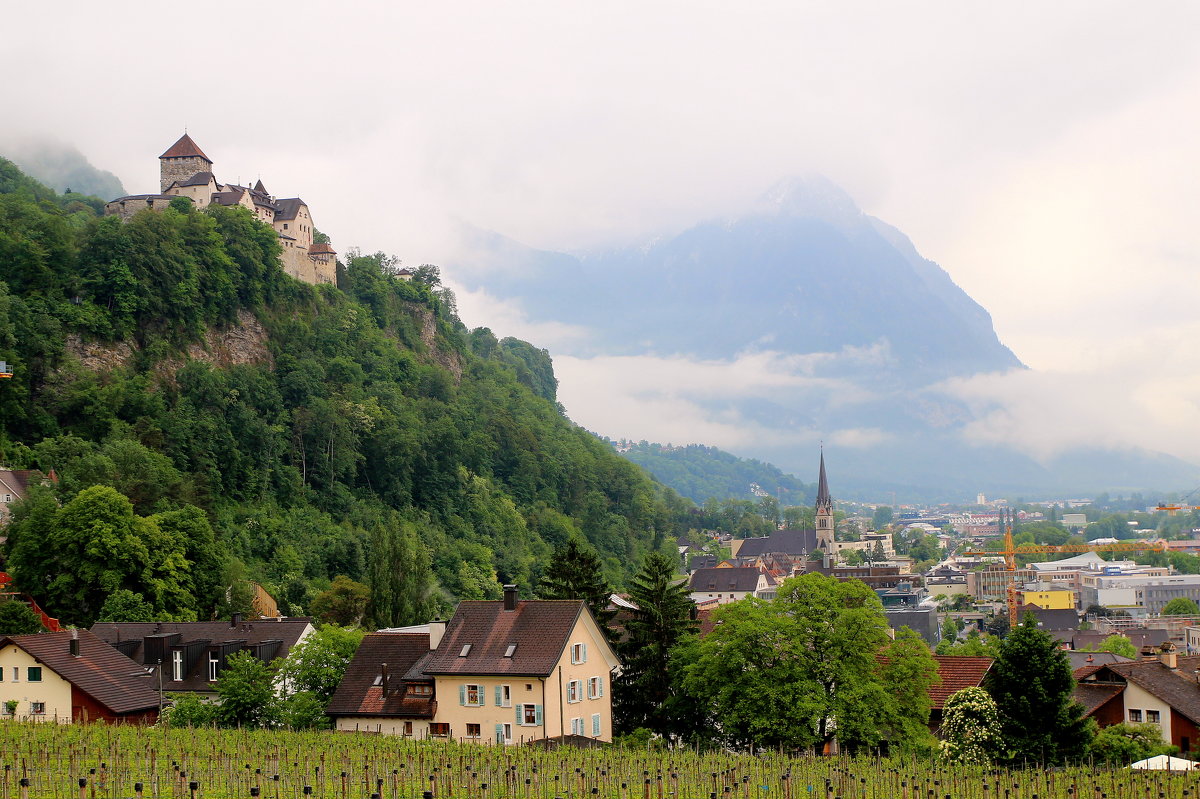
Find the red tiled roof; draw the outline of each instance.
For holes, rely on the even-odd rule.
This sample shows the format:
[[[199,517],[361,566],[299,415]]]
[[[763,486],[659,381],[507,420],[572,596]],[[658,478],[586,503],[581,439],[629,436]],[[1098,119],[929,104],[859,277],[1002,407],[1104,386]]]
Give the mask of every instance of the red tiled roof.
[[[429,633],[373,633],[364,637],[327,707],[327,713],[336,716],[357,715],[432,718],[436,710],[436,702],[432,696],[410,696],[405,690],[412,682],[404,677],[429,651]],[[381,682],[382,666],[387,663],[389,675],[388,696],[384,696]],[[426,684],[433,681],[423,679],[419,681]]]
[[[327,243],[315,243],[309,246],[309,254],[320,254],[324,253],[329,254],[336,254],[336,251]]]
[[[145,668],[121,653],[87,630],[79,630],[0,637],[0,646],[11,644],[21,648],[51,670],[115,714],[120,715],[158,708],[159,701],[156,685]],[[76,657],[70,653],[70,640],[73,633],[78,635],[80,655]]]
[[[519,600],[515,610],[505,611],[503,601],[462,601],[458,606],[437,649],[431,653],[423,670],[428,674],[481,674],[536,676],[547,676],[554,670],[568,643],[569,635],[586,607],[582,600]],[[504,657],[508,648],[516,644],[512,657]],[[470,648],[463,657],[462,652],[468,644]],[[600,652],[591,657],[603,657]]]
[[[960,690],[971,687],[979,687],[994,660],[988,657],[942,656],[934,655],[938,665],[938,673],[941,678],[941,683],[930,687],[929,693],[933,702],[932,709],[941,709],[949,696]]]
[[[186,132],[182,137],[165,152],[160,157],[160,159],[171,158],[199,157],[211,164],[212,162],[200,149]]]

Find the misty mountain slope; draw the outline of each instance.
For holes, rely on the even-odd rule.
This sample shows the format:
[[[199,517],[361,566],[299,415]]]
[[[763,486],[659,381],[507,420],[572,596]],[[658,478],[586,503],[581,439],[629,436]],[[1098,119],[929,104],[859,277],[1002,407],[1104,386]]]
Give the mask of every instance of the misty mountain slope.
[[[533,322],[565,322],[587,332],[562,344],[556,356],[632,356],[615,369],[627,369],[648,356],[666,356],[723,377],[678,380],[649,369],[639,385],[615,387],[613,396],[572,397],[568,407],[622,400],[622,407],[669,407],[727,430],[737,447],[697,435],[693,442],[672,434],[677,443],[719,444],[741,457],[763,460],[788,472],[805,474],[822,439],[842,497],[878,498],[881,491],[894,491],[899,498],[951,500],[973,497],[977,492],[1031,496],[1045,493],[1184,487],[1200,479],[1197,467],[1159,453],[1094,447],[1041,459],[975,428],[982,422],[954,384],[972,376],[1025,368],[996,335],[990,314],[896,228],[861,211],[844,191],[820,177],[783,181],[735,219],[705,221],[645,245],[574,255],[536,250],[492,232],[466,230],[469,266],[454,270],[466,284],[517,304]],[[597,411],[596,422],[581,420],[604,436],[668,439],[628,420]],[[746,365],[748,354],[770,354],[765,366]],[[747,378],[756,382],[734,391],[728,384]]]
[[[60,193],[71,192],[98,197],[106,201],[125,194],[120,180],[112,173],[98,168],[91,164],[81,152],[72,146],[52,141],[40,140],[21,140],[0,145],[0,154],[9,158],[27,174]]]
[[[781,183],[751,212],[734,220],[705,222],[646,246],[587,254],[578,258],[522,248],[499,237],[480,234],[475,240],[495,268],[483,274],[481,285],[500,296],[516,300],[533,320],[570,322],[590,327],[596,335],[582,347],[594,354],[681,354],[704,358],[728,358],[753,348],[805,354],[874,349],[876,358],[822,366],[825,374],[843,374],[911,385],[947,377],[1019,367],[1021,362],[996,338],[989,315],[933,263],[922,258],[900,232],[863,214],[843,192],[821,178]]]

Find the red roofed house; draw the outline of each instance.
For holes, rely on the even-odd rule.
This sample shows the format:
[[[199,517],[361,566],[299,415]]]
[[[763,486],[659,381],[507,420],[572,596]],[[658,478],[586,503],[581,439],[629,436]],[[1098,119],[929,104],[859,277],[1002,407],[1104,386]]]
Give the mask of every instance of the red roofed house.
[[[156,682],[148,671],[85,629],[0,637],[0,701],[7,715],[7,702],[16,702],[12,717],[29,720],[67,722],[92,721],[154,723],[157,719],[160,701]]]
[[[518,600],[516,586],[506,586],[503,601],[462,601],[448,623],[434,622],[410,631],[369,635],[353,659],[327,710],[337,729],[386,732],[407,735],[511,744],[564,736],[612,741],[610,678],[620,662],[582,600]]]
[[[941,682],[931,687],[929,692],[932,703],[929,726],[936,733],[940,727],[945,702],[951,695],[966,688],[981,687],[984,680],[994,661],[989,657],[947,656],[935,655]]]

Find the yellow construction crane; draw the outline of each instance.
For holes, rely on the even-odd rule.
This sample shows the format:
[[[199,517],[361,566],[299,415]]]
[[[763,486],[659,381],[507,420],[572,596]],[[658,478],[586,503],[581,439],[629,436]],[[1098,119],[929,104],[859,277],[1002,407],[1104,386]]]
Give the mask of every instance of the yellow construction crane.
[[[1200,491],[1200,487],[1186,494],[1178,503],[1168,504],[1160,502],[1155,508],[1155,511],[1164,511],[1170,516],[1175,516],[1179,511],[1184,510],[1188,511],[1195,510],[1200,510],[1200,506],[1197,506],[1185,504],[1190,497]]]
[[[1006,518],[1002,511],[999,521],[1004,530],[1004,546],[1003,550],[979,551],[968,551],[962,554],[973,556],[1004,556],[1006,568],[1010,577],[1006,591],[1006,596],[1010,626],[1015,626],[1018,622],[1018,602],[1016,580],[1016,566],[1015,557],[1019,554],[1059,554],[1097,552],[1126,552],[1167,551],[1166,542],[1124,541],[1113,544],[1075,544],[1053,545],[1023,544],[1018,547],[1014,545],[1012,533],[1012,516],[1010,511]]]

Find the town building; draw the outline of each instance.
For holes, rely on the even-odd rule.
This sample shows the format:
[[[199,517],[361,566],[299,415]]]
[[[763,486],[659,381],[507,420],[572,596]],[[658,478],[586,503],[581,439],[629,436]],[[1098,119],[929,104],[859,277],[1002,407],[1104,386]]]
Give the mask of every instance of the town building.
[[[768,573],[754,566],[718,567],[712,568],[703,568],[695,570],[689,580],[690,596],[694,602],[714,598],[718,604],[726,604],[752,596],[766,599],[774,596],[775,583]]]
[[[994,662],[991,657],[948,656],[934,655],[940,682],[930,686],[928,690],[932,703],[929,724],[930,729],[936,734],[941,726],[945,702],[953,694],[963,689],[981,687]]]
[[[111,647],[154,673],[156,686],[160,677],[163,690],[167,692],[188,692],[215,698],[215,683],[226,667],[230,656],[247,650],[266,664],[283,657],[315,630],[307,617],[281,617],[265,619],[245,620],[237,613],[228,621],[190,622],[97,622],[91,629],[92,633]]]
[[[327,710],[337,729],[506,744],[517,744],[550,738],[575,738],[606,742],[612,739],[611,679],[620,662],[585,603],[579,600],[518,600],[516,587],[509,585],[501,601],[461,601],[449,622],[435,622],[395,633],[378,633],[363,642]]]
[[[33,721],[74,722],[155,723],[160,707],[160,697],[152,674],[86,630],[72,630],[0,637],[0,707],[9,718]]]
[[[1200,739],[1200,685],[1196,671],[1200,666],[1200,656],[1179,656],[1172,645],[1166,643],[1155,658],[1117,663],[1104,663],[1084,670],[1078,679],[1075,697],[1085,708],[1087,716],[1095,719],[1101,728],[1124,722],[1156,724],[1160,729],[1164,740],[1184,753],[1190,752]]]
[[[163,211],[177,196],[189,199],[197,209],[213,204],[244,207],[258,220],[273,227],[278,235],[282,249],[281,261],[285,272],[295,278],[311,284],[332,283],[336,280],[336,253],[328,243],[315,239],[316,232],[309,207],[299,197],[276,199],[259,179],[253,187],[219,183],[213,171],[214,163],[186,133],[160,156],[160,193],[119,197],[106,204],[104,213],[127,220],[141,210]]]

